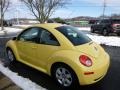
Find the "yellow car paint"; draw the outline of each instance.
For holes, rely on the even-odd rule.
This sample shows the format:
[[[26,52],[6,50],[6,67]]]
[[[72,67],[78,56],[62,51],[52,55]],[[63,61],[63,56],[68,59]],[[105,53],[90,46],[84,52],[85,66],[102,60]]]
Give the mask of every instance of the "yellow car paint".
[[[55,29],[56,27],[63,26],[60,24],[39,24],[32,27],[40,27],[45,29],[52,33],[57,39],[59,41],[60,45],[61,46],[54,46],[41,44],[28,42],[24,42],[15,40],[11,40],[6,44],[6,48],[11,48],[17,60],[32,67],[45,73],[49,75],[51,75],[51,68],[54,63],[61,62],[66,64],[72,68],[76,74],[81,85],[86,85],[94,83],[102,79],[106,74],[109,66],[110,61],[109,55],[105,52],[101,46],[92,41],[83,45],[75,46],[62,34],[56,30]],[[80,55],[87,55],[92,60],[93,64],[91,67],[87,67],[81,64],[79,60]],[[94,72],[94,74],[88,75],[83,74],[86,72]]]

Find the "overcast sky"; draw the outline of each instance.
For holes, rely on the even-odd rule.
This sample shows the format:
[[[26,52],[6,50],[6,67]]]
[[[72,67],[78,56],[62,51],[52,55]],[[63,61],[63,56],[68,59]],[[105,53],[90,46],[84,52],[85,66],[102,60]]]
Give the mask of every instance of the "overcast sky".
[[[69,5],[68,3],[64,8],[60,8],[57,10],[56,11],[51,17],[57,17],[66,18],[70,18],[80,16],[91,16],[96,17],[102,15],[103,11],[103,4],[104,0],[67,0],[69,1]],[[15,18],[15,17],[24,18],[34,18],[27,8],[20,2],[18,1],[20,0],[9,0],[12,1],[12,4],[11,4],[9,9],[5,16],[6,19]],[[120,0],[106,0],[107,7],[106,8],[105,14],[108,15],[110,15],[114,13],[119,14],[120,14]]]

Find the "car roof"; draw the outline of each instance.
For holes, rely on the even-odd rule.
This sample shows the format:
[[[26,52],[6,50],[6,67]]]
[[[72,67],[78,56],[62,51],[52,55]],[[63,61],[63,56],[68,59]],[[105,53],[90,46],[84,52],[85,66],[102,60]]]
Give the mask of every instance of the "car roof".
[[[47,29],[52,28],[50,29],[55,29],[57,27],[63,26],[63,24],[55,23],[46,23],[42,24],[37,24],[32,26],[32,27],[36,27],[34,26],[43,28]]]

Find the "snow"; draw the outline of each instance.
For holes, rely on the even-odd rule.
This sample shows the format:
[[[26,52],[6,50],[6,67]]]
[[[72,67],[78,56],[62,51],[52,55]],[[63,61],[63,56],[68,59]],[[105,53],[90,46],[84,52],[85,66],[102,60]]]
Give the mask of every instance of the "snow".
[[[2,65],[0,61],[0,72],[1,72],[10,79],[17,85],[24,90],[46,90],[46,89],[38,85],[27,78],[22,77],[18,75],[18,74],[11,71],[7,68]]]
[[[79,30],[83,31],[84,34],[84,31],[86,35],[94,41],[98,43],[99,44],[104,44],[110,46],[115,46],[120,47],[120,37],[118,36],[100,36],[96,34],[92,34],[90,33],[90,29],[91,28],[87,27],[82,28],[78,27]],[[87,32],[87,33],[86,34],[86,32]]]
[[[21,27],[26,28],[32,25],[14,25],[12,26]]]
[[[79,30],[90,31],[90,27],[78,27]]]
[[[21,30],[23,29],[15,28],[5,27],[4,30],[1,30],[1,26],[0,29],[0,35],[3,35],[5,33],[15,33],[23,31]]]
[[[33,24],[38,23],[39,23],[39,21],[29,21],[29,23],[35,23]]]
[[[111,36],[107,37],[103,36],[99,36],[87,34],[88,38],[89,37],[94,41],[100,44],[104,44],[110,46],[116,46],[120,47],[120,38],[118,37]]]

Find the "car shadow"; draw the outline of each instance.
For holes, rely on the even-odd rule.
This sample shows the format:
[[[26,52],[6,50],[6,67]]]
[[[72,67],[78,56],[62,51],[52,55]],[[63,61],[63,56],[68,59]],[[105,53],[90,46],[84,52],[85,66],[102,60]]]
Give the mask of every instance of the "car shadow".
[[[18,75],[25,77],[23,78],[28,78],[32,81],[36,83],[44,88],[46,88],[48,90],[65,90],[61,88],[60,88],[53,80],[51,77],[45,74],[30,67],[26,65],[19,62],[14,62],[9,65],[9,69],[14,72],[18,73]],[[76,88],[77,87],[69,89],[70,90],[75,90],[73,89],[78,90],[102,90],[102,85],[103,87],[102,83],[103,85],[104,80],[101,80],[101,81],[93,85],[84,86],[80,86]]]

